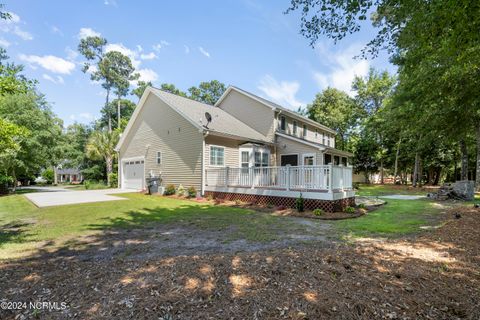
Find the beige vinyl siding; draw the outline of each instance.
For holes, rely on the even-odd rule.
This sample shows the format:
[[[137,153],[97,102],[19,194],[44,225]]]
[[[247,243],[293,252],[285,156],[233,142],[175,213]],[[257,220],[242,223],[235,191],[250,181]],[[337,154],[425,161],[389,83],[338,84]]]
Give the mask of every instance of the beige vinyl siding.
[[[212,145],[217,146],[224,147],[224,166],[235,167],[239,167],[239,159],[238,146],[239,142],[229,139],[220,137],[210,136],[205,137],[205,165],[206,169],[211,168],[218,168],[218,166],[210,166],[210,149]]]
[[[294,119],[286,115],[280,114],[278,117],[278,131],[288,134],[301,139],[318,143],[323,143],[323,134],[330,138],[330,146],[335,148],[334,135],[321,129],[315,127],[305,123],[300,120]],[[282,131],[280,128],[281,117],[284,116],[286,120],[286,130]],[[297,123],[297,133],[295,136],[293,133],[293,123],[295,120]],[[307,137],[303,136],[303,126],[306,124],[307,128]],[[315,136],[315,130],[317,130],[317,136]],[[326,139],[325,145],[328,145]]]
[[[302,143],[291,140],[283,137],[277,136],[277,165],[280,166],[281,164],[281,155],[294,154],[298,154],[298,164],[302,166],[302,154],[315,154],[316,160],[316,165],[321,165],[323,157],[321,151],[316,148],[306,145]]]
[[[145,178],[152,172],[156,175],[162,173],[163,185],[172,184],[176,186],[181,184],[186,187],[193,186],[199,191],[201,187],[201,160],[203,136],[192,124],[154,95],[150,94],[125,140],[120,151],[120,159],[145,156]],[[162,164],[157,164],[157,151],[162,152]]]
[[[273,142],[274,138],[274,111],[269,107],[249,97],[234,90],[231,90],[229,94],[225,98],[218,107],[222,109],[260,133],[264,135],[268,140]],[[233,132],[234,128],[232,128]]]

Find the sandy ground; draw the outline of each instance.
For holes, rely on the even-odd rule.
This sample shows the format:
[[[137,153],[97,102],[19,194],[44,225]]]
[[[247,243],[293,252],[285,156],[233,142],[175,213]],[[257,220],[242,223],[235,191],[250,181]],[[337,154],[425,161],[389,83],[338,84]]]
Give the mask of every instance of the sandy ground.
[[[79,239],[69,247],[56,252],[40,252],[37,257],[5,263],[0,266],[0,298],[4,302],[59,302],[57,310],[35,309],[0,310],[1,319],[215,319],[479,319],[480,315],[480,210],[470,208],[461,210],[461,219],[454,218],[455,208],[444,215],[444,226],[424,232],[419,236],[392,240],[365,239],[351,243],[329,240],[333,233],[329,225],[322,221],[297,220],[301,228],[294,228],[284,238],[275,243],[246,244],[238,241],[226,241],[224,236],[214,233],[199,235],[200,230],[185,227],[166,230],[158,227],[104,234],[93,239]]]

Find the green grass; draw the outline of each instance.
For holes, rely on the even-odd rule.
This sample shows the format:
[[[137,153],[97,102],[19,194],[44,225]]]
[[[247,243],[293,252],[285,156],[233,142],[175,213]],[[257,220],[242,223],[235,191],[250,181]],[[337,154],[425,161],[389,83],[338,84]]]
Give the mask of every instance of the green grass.
[[[429,192],[420,188],[414,188],[410,186],[388,185],[383,185],[373,184],[369,185],[365,184],[361,184],[356,194],[360,196],[380,196],[397,194],[406,195],[425,195]]]
[[[207,230],[225,231],[231,241],[240,238],[253,241],[270,241],[276,239],[289,226],[286,220],[281,218],[243,209],[209,205],[188,201],[137,194],[124,194],[128,201],[117,201],[38,208],[28,201],[24,196],[18,195],[0,197],[0,259],[12,258],[31,255],[41,249],[55,249],[80,236],[93,234],[112,229],[138,228],[157,224],[171,224],[191,226]]]
[[[420,227],[431,224],[431,220],[442,210],[433,206],[433,202],[423,199],[421,200],[388,200],[388,203],[376,210],[369,213],[365,216],[359,218],[339,221],[336,226],[340,232],[347,236],[359,237],[378,236],[392,237],[421,231]]]

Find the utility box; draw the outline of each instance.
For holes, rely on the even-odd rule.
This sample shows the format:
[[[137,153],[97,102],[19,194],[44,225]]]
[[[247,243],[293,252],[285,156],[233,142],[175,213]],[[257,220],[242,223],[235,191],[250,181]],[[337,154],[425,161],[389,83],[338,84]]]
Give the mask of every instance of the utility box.
[[[161,182],[161,178],[159,177],[150,177],[146,179],[148,190],[148,192],[150,195],[159,193],[160,184]]]

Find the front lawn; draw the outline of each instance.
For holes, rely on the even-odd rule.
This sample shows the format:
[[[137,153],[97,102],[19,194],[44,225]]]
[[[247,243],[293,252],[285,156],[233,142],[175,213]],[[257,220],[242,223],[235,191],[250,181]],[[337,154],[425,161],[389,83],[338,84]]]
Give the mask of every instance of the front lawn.
[[[225,230],[228,240],[243,239],[257,241],[270,241],[276,239],[281,231],[291,227],[285,219],[259,213],[249,210],[204,204],[188,201],[162,197],[152,197],[139,194],[123,194],[129,201],[114,201],[41,208],[37,208],[23,196],[19,195],[0,197],[0,259],[28,256],[41,250],[55,250],[73,239],[83,236],[97,234],[107,230],[130,229],[151,226],[155,223],[165,225],[185,226],[207,230],[218,231]]]
[[[389,237],[412,233],[420,231],[422,226],[430,226],[437,223],[439,213],[446,209],[425,199],[417,200],[389,200],[385,205],[374,211],[370,212],[365,216],[357,219],[342,220],[336,225],[340,231],[346,235],[355,237],[376,236],[385,236]]]
[[[399,195],[425,195],[429,192],[433,192],[434,187],[427,188],[423,187],[419,188],[414,188],[410,185],[400,185],[386,184],[382,185],[378,184],[360,184],[356,193],[357,195],[362,196],[375,196],[394,195],[392,194]]]

